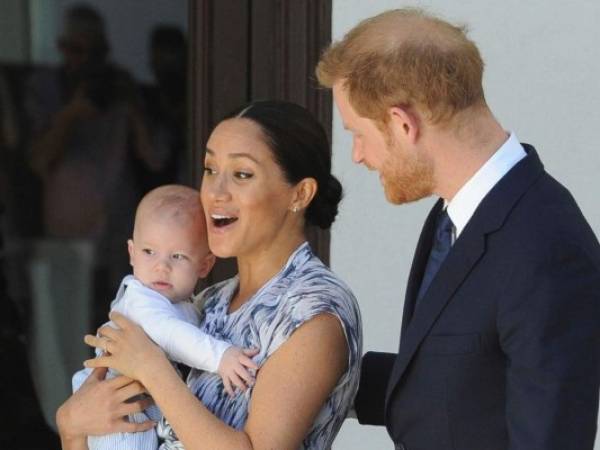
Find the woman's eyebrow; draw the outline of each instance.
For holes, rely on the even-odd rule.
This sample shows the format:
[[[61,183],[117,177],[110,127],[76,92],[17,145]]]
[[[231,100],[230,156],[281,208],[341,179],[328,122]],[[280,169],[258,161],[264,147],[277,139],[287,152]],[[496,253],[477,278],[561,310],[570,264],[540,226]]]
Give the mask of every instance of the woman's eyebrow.
[[[257,164],[260,164],[260,161],[253,156],[252,154],[245,152],[233,152],[231,153],[227,153],[227,157],[230,158],[245,158],[249,159],[253,161]],[[215,152],[209,148],[206,148],[206,154],[213,156],[215,155]]]

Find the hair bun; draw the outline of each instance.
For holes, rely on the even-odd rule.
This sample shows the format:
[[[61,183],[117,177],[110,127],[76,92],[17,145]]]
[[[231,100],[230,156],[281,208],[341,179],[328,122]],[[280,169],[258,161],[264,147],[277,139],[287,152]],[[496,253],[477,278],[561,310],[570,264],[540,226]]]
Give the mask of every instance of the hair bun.
[[[319,227],[323,229],[328,229],[334,221],[338,211],[338,205],[342,198],[343,194],[342,186],[338,179],[330,174],[324,186],[319,186],[317,193],[306,212],[306,218],[308,223]]]

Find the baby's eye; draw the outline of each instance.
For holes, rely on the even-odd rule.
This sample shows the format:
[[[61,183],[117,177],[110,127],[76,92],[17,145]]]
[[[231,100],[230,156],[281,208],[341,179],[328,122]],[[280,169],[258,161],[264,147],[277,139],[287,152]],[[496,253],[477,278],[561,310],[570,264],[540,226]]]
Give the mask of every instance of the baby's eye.
[[[145,254],[150,255],[154,255],[154,251],[153,250],[148,248],[144,248],[143,250],[142,248],[142,252]]]
[[[249,179],[253,177],[253,173],[242,171],[238,171],[234,173],[234,176],[239,179],[246,180],[244,179]]]
[[[186,255],[179,253],[175,253],[177,254],[173,254],[172,257],[175,260],[186,260],[188,259]]]

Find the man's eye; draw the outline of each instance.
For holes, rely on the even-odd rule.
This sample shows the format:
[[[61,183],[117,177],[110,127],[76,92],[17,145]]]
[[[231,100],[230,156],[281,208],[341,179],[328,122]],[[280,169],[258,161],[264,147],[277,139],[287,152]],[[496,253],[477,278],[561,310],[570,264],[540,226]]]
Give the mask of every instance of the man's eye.
[[[148,255],[153,255],[154,253],[153,249],[145,248],[141,251],[144,253]]]
[[[239,179],[246,180],[244,179],[249,179],[253,177],[253,174],[249,172],[239,171],[238,171],[234,173],[234,176]]]

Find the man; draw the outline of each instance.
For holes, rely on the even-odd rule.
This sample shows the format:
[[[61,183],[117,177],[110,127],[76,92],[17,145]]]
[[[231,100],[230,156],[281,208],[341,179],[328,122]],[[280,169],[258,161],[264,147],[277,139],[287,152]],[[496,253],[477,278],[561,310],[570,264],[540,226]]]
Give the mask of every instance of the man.
[[[321,84],[331,88],[346,129],[353,134],[353,161],[378,172],[388,200],[397,205],[433,195],[440,197],[425,222],[414,257],[406,291],[399,354],[368,353],[364,356],[360,388],[354,404],[360,423],[385,425],[397,449],[418,450],[592,450],[596,430],[600,373],[600,245],[568,191],[545,172],[535,149],[504,130],[486,105],[482,87],[483,64],[478,50],[462,29],[414,9],[389,11],[362,22],[324,53],[316,71]]]

